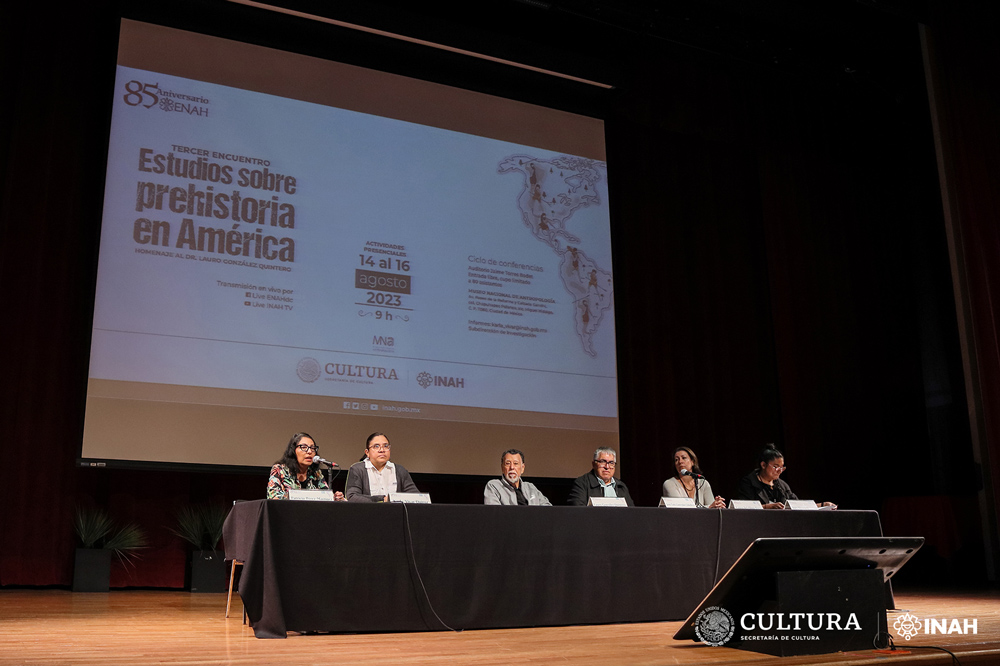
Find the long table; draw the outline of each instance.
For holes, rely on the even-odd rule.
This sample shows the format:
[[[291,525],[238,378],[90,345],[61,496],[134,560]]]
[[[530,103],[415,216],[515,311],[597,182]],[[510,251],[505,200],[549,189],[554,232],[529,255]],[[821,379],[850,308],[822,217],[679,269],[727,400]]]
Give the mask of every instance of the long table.
[[[388,632],[683,620],[755,538],[769,536],[882,536],[876,511],[768,511],[647,508],[368,504],[275,500],[236,503],[223,527],[227,558],[245,562],[238,589],[257,638],[284,638],[287,631]]]

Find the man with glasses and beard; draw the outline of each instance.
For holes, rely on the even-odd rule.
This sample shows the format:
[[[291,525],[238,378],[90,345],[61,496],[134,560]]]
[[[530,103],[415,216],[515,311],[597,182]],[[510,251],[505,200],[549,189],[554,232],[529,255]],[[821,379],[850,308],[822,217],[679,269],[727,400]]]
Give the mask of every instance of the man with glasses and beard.
[[[502,454],[501,463],[501,478],[489,481],[484,491],[484,504],[492,505],[551,506],[551,502],[532,484],[521,478],[525,467],[523,451],[515,449],[509,449]]]

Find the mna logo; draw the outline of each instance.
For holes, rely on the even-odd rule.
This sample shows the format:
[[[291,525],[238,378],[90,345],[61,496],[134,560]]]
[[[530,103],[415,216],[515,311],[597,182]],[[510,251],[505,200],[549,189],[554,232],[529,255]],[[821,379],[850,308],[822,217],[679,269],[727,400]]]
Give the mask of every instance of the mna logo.
[[[373,335],[372,340],[372,351],[391,354],[396,354],[395,345],[395,340],[393,336]]]
[[[440,387],[458,388],[465,389],[464,378],[448,377],[433,375],[427,372],[421,372],[416,376],[416,381],[421,387],[425,389],[431,386]]]
[[[969,619],[963,619],[961,625],[956,618],[929,619],[922,621],[917,617],[909,613],[904,613],[894,622],[893,626],[904,639],[909,640],[923,631],[924,635],[939,634],[978,634],[977,619],[972,619],[970,624]]]

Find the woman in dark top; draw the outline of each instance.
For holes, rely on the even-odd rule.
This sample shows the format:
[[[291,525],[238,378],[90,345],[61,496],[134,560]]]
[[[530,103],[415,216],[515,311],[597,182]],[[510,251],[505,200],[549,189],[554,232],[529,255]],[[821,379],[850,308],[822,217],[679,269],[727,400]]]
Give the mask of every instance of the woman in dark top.
[[[783,454],[770,443],[758,456],[758,468],[751,472],[739,482],[737,494],[738,498],[742,499],[759,501],[765,509],[783,509],[787,500],[795,500],[799,499],[786,482],[779,478],[781,474],[786,468],[784,464]],[[832,502],[823,502],[820,506],[836,508]]]

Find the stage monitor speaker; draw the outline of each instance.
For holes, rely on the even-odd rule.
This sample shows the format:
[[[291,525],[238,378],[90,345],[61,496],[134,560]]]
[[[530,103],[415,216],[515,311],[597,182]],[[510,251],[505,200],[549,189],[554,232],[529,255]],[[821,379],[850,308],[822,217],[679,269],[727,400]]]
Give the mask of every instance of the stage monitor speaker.
[[[781,656],[820,654],[840,651],[869,649],[884,643],[886,630],[887,586],[890,579],[923,544],[923,537],[800,537],[796,538],[761,538],[754,541],[691,614],[673,638],[678,640],[691,639],[713,646],[723,646]]]

